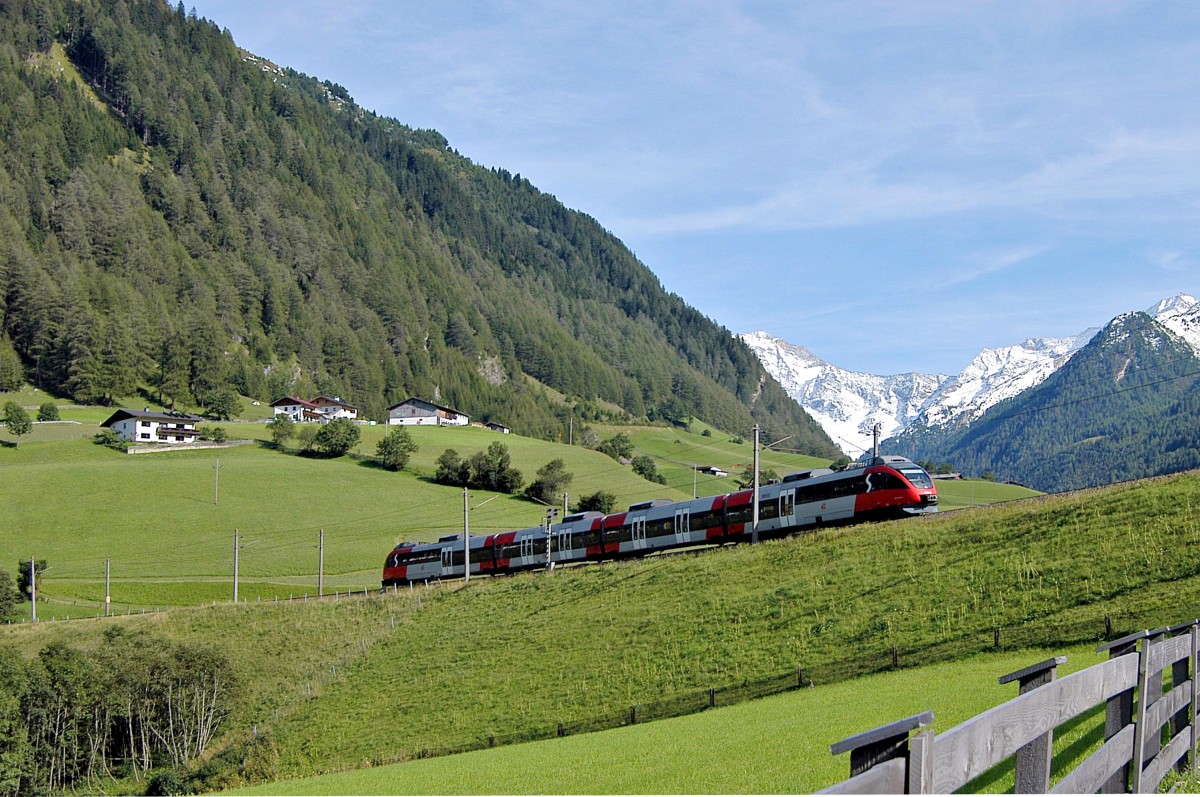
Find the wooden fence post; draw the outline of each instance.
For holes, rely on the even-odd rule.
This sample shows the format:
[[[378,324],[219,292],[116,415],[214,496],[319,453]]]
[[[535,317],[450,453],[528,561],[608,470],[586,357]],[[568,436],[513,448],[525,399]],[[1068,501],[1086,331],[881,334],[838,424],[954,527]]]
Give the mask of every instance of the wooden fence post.
[[[930,710],[846,739],[831,745],[831,754],[836,755],[846,752],[850,753],[850,773],[852,779],[891,762],[904,762],[900,767],[888,767],[885,775],[874,783],[846,781],[828,789],[823,793],[840,793],[839,787],[845,787],[845,793],[901,793],[907,790],[911,777],[909,769],[909,736],[911,731],[920,729],[932,723],[935,716]],[[932,755],[927,755],[928,763],[923,758],[917,781],[922,783],[919,775],[932,767]],[[929,752],[924,746],[921,751]]]
[[[932,794],[934,778],[934,733],[932,729],[926,729],[918,732],[911,737],[908,768],[907,793],[912,794]]]
[[[1171,739],[1191,727],[1189,743],[1189,755],[1177,763],[1176,768],[1182,772],[1194,765],[1195,736],[1192,718],[1196,716],[1195,682],[1193,680],[1192,698],[1187,705],[1174,715],[1170,724],[1170,733]],[[1169,631],[1172,637],[1186,633],[1191,636],[1192,646],[1189,658],[1175,662],[1172,666],[1172,689],[1188,681],[1195,668],[1196,656],[1196,628],[1200,620],[1194,620],[1171,627]]]
[[[1146,671],[1144,690],[1138,693],[1138,722],[1143,724],[1146,716],[1145,708],[1155,703],[1163,697],[1163,671],[1153,672]],[[1142,732],[1141,766],[1142,770],[1157,756],[1162,747],[1161,729],[1154,729],[1153,733]],[[1142,646],[1143,658],[1150,647],[1164,641],[1168,630],[1164,627],[1150,631]],[[1140,784],[1140,774],[1135,773],[1135,784]],[[1134,791],[1138,790],[1136,785]]]
[[[1121,692],[1107,701],[1105,725],[1105,741],[1109,740],[1125,727],[1133,722],[1133,689]],[[1150,631],[1140,631],[1096,647],[1097,652],[1108,652],[1111,660],[1135,651],[1138,641],[1149,636]],[[1128,792],[1129,776],[1129,765],[1124,765],[1101,788],[1100,793],[1124,793]]]
[[[1048,794],[1051,768],[1053,729],[1018,749],[1015,756],[1015,794]],[[1018,681],[1020,695],[1054,681],[1057,667],[1065,663],[1066,657],[1057,656],[998,678],[1000,685]]]

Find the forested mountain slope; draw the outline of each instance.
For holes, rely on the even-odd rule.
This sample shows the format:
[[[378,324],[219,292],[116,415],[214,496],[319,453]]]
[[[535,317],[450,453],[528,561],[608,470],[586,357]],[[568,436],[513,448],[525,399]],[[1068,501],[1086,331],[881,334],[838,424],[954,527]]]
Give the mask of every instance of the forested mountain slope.
[[[371,417],[410,394],[440,400],[481,419],[495,418],[524,433],[553,437],[564,427],[567,410],[526,378],[526,374],[564,394],[584,420],[604,417],[615,404],[634,417],[677,419],[691,415],[743,434],[757,420],[772,434],[796,434],[797,449],[834,458],[838,450],[765,371],[745,344],[672,294],[598,221],[567,208],[517,175],[477,166],[451,149],[437,132],[416,130],[358,107],[342,87],[267,64],[238,49],[229,32],[159,0],[0,0],[0,359],[15,349],[30,381],[83,401],[102,401],[148,383],[168,402],[204,402],[225,384],[265,401],[286,393],[342,395]]]
[[[995,473],[1000,479],[1017,481],[1039,490],[1052,492],[1111,483],[1200,467],[1200,360],[1185,341],[1144,312],[1119,315],[1057,371],[1039,385],[997,405],[966,426],[912,427],[886,444],[892,449],[906,451],[915,459],[949,463],[968,474]]]

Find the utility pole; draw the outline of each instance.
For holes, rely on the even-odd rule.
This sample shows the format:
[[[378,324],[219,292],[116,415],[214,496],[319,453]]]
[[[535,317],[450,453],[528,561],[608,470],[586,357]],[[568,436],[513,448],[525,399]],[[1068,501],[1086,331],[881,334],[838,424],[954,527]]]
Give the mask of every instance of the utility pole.
[[[110,560],[106,558],[105,571],[105,617],[110,616],[111,593],[110,592]]]
[[[569,494],[566,492],[564,492],[563,497],[563,514],[564,520],[568,514],[569,498]]]
[[[31,606],[31,623],[37,623],[36,604],[36,579],[35,560],[31,556],[30,563],[30,584]]]
[[[324,533],[322,528],[319,532],[319,540],[318,587],[318,598],[323,597],[323,569],[324,547]]]
[[[873,460],[872,464],[876,464],[875,461],[880,457],[880,449],[879,451],[882,427],[881,423],[876,422],[872,428],[873,434]]]
[[[569,445],[573,445],[573,413],[569,420]]]
[[[697,481],[698,465],[695,463],[693,463],[693,500],[697,499]]]
[[[464,584],[469,582],[470,576],[469,530],[469,495],[468,488],[464,486],[463,491],[464,531],[463,530],[464,552]]]
[[[760,465],[759,460],[760,426],[756,424],[753,429],[754,437],[753,469],[752,530],[752,542],[757,544],[758,540],[759,510],[759,492],[760,482],[759,469]]]
[[[214,481],[214,505],[219,504],[219,459],[215,460]]]
[[[233,575],[233,603],[238,604],[238,576],[239,554],[239,532],[235,528],[234,537]]]

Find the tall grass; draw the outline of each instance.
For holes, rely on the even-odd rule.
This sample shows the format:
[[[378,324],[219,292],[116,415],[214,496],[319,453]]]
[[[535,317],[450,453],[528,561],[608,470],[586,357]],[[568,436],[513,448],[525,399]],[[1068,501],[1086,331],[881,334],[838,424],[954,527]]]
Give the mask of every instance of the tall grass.
[[[833,757],[829,752],[830,743],[923,711],[933,710],[936,730],[943,731],[1016,695],[1014,685],[999,686],[997,677],[1052,655],[1067,654],[1060,676],[1101,661],[1091,646],[1052,650],[1027,650],[973,656],[959,661],[870,676],[680,718],[597,733],[400,764],[362,769],[238,790],[242,794],[725,794],[812,793],[848,776],[848,756]],[[1076,762],[1070,753],[1086,734],[1083,724],[1059,732],[1056,747],[1069,767]],[[978,791],[1004,791],[1013,788],[1011,765],[975,785]],[[953,688],[930,688],[930,684],[953,684]],[[1091,725],[1104,722],[1092,716]]]
[[[707,694],[708,688],[731,688],[802,669],[818,686],[893,667],[893,654],[901,668],[958,659],[993,648],[997,629],[1002,650],[1097,641],[1104,633],[1106,616],[1114,634],[1187,618],[1187,598],[1199,588],[1200,529],[1193,508],[1200,499],[1200,474],[1188,475],[911,520],[825,531],[768,543],[607,564],[402,590],[394,595],[336,603],[221,605],[116,621],[148,623],[179,639],[218,639],[254,687],[237,718],[241,730],[225,738],[232,760],[252,757],[250,727],[273,746],[272,772],[292,776],[415,757],[425,750],[487,744],[488,738],[529,738],[552,734],[557,725],[622,713],[678,696]],[[108,620],[0,630],[0,642],[14,642],[31,654],[51,639],[65,637],[93,645]]]

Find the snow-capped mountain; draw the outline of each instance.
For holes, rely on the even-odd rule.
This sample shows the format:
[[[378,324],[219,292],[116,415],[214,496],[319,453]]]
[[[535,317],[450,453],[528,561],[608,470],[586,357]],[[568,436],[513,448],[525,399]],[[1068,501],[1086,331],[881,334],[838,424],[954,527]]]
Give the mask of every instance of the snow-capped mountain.
[[[1042,383],[1095,335],[1100,327],[1094,327],[1066,338],[1031,338],[1017,345],[983,350],[956,377],[915,373],[883,376],[847,371],[824,361],[806,349],[761,331],[740,335],[756,353],[766,368],[847,454],[855,457],[870,443],[873,424],[880,423],[884,437],[892,437],[917,422],[930,426],[969,423],[995,404]],[[1145,310],[1148,314],[1189,343],[1200,355],[1200,300],[1181,293]]]
[[[918,416],[922,409],[949,377],[916,373],[882,376],[845,370],[822,360],[803,347],[789,343],[764,331],[757,331],[740,336],[759,357],[765,368],[847,454],[857,456],[871,442],[873,424],[882,423],[883,437],[889,437],[908,427]]]

